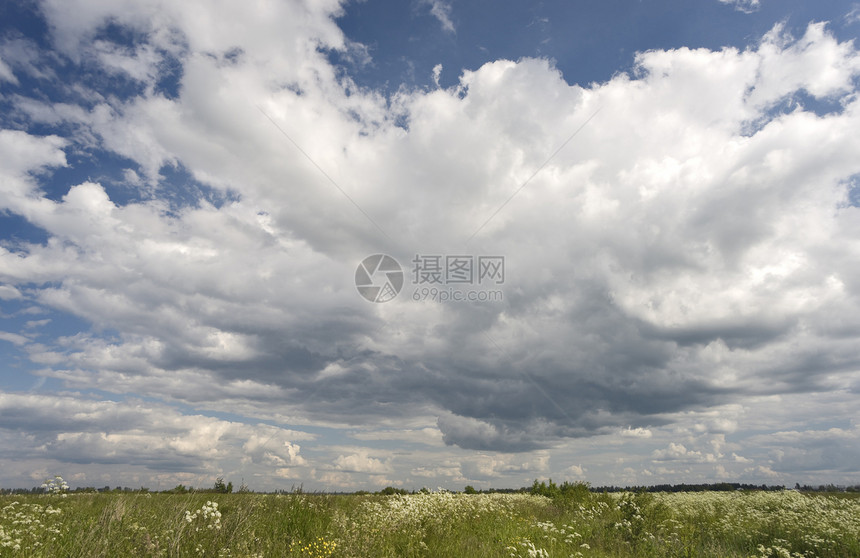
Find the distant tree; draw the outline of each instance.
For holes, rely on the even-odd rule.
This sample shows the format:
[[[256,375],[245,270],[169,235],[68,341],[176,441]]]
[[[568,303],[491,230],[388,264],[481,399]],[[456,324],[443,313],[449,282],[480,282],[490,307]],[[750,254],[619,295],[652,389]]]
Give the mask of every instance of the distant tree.
[[[402,495],[407,495],[408,491],[404,489],[399,489],[391,486],[387,486],[378,493],[384,495],[393,495],[397,494]]]
[[[223,477],[217,477],[214,487],[214,491],[220,493],[231,493],[233,489],[232,482],[224,483]]]
[[[182,484],[178,484],[177,486],[170,490],[166,491],[166,492],[174,494],[185,494],[189,492],[189,489]]]
[[[476,489],[472,486],[471,485],[467,485],[464,489],[464,493],[467,494],[475,494],[477,493]]]
[[[548,481],[539,481],[536,479],[533,484],[530,491],[533,494],[545,496],[551,498],[557,497],[560,493],[558,486],[550,478]]]

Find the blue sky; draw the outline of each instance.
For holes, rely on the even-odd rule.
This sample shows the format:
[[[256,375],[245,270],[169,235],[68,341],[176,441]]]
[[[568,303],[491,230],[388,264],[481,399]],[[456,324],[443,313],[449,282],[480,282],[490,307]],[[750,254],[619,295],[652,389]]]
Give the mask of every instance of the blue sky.
[[[516,1],[500,3],[487,0],[453,4],[426,2],[360,2],[347,4],[338,24],[349,39],[365,45],[373,62],[349,70],[357,83],[371,87],[395,90],[402,85],[432,86],[432,69],[437,63],[448,69],[439,80],[443,86],[456,85],[461,69],[476,69],[486,62],[501,58],[516,60],[523,57],[551,58],[569,83],[587,84],[593,81],[606,81],[617,73],[632,70],[635,52],[684,47],[718,49],[724,46],[745,48],[770,30],[775,22],[784,21],[789,29],[801,33],[810,21],[829,21],[834,23],[830,31],[844,40],[856,36],[856,25],[843,19],[851,3],[816,3],[799,1],[765,2],[756,8],[736,9],[731,3],[670,1],[544,2]],[[438,16],[432,11],[435,5],[450,7],[437,9]]]
[[[259,3],[130,0],[110,5],[84,0],[47,0],[0,5],[0,486],[32,486],[58,473],[75,486],[209,486],[219,476],[265,490],[301,484],[315,490],[441,487],[518,487],[545,477],[609,485],[731,481],[776,484],[860,483],[856,410],[860,391],[860,252],[858,102],[860,4],[760,1],[647,2],[268,1]],[[376,254],[389,254],[401,268],[373,269]]]

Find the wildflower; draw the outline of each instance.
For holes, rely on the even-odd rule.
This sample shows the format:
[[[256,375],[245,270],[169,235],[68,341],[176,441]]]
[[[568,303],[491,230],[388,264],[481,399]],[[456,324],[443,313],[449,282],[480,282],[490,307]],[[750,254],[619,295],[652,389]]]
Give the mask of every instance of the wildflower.
[[[47,479],[41,486],[48,494],[63,495],[69,490],[69,486],[66,482],[60,475],[56,475],[53,479]]]

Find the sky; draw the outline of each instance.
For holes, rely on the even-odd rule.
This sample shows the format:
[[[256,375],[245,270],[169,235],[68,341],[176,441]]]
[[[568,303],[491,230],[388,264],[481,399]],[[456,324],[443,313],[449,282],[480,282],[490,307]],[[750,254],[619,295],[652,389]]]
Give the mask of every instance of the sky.
[[[762,0],[609,0],[605,2],[450,0],[185,0],[20,0],[0,4],[0,487],[32,487],[57,474],[74,486],[210,487],[217,477],[258,490],[303,488],[316,491],[527,486],[536,478],[620,486],[712,482],[768,484],[860,484],[860,46],[860,3]]]

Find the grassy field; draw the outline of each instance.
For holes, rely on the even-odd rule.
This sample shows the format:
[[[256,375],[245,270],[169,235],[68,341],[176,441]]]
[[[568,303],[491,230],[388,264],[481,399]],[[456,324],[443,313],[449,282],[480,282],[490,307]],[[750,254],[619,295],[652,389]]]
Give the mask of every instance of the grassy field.
[[[395,496],[302,494],[93,494],[0,496],[0,556],[91,557],[168,556],[185,557],[430,557],[617,557],[860,557],[860,499],[784,492],[717,492],[654,494],[593,494],[583,490],[555,498],[525,494],[461,494],[442,492]]]

